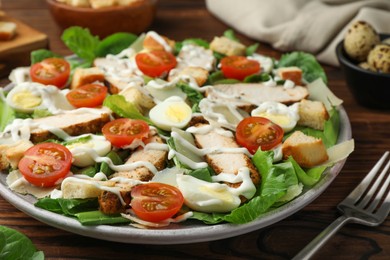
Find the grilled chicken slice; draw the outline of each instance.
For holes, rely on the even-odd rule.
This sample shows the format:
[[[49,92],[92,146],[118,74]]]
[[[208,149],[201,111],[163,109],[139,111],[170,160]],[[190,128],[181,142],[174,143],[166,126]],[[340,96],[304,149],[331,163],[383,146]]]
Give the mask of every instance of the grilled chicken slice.
[[[164,170],[168,154],[168,151],[165,150],[149,149],[146,150],[140,147],[131,154],[129,158],[125,163],[128,164],[140,161],[148,162],[154,165],[158,171]],[[123,177],[143,181],[148,181],[152,179],[154,175],[147,167],[142,166],[130,171],[117,172],[112,175],[112,177]],[[157,133],[152,133],[146,143],[164,143],[161,137],[158,136]]]
[[[108,113],[94,113],[84,112],[86,113],[72,114],[61,114],[42,118],[34,119],[33,122],[48,127],[58,128],[64,131],[69,135],[73,136],[90,133],[94,133],[101,132],[101,128],[105,125],[104,124],[110,121],[110,117]],[[30,140],[34,143],[38,143],[50,139],[55,139],[57,138],[54,134],[47,130],[38,127],[38,128],[32,130]]]
[[[242,153],[220,153],[216,154],[211,154],[205,155],[205,159],[212,168],[218,174],[222,172],[227,173],[237,174],[240,168],[244,167],[248,167],[250,171],[250,176],[254,184],[257,185],[260,183],[260,175],[248,156]],[[219,133],[214,129],[206,134],[194,134],[195,141],[196,145],[200,148],[213,148],[217,147],[222,148],[236,148],[240,147],[236,142],[234,138],[232,137],[225,136]],[[197,124],[195,127],[205,126],[205,124]]]
[[[248,112],[260,103],[267,101],[274,101],[286,104],[291,104],[299,101],[309,96],[307,88],[300,86],[296,86],[293,88],[285,88],[281,86],[272,87],[261,83],[243,83],[241,84],[219,84],[209,88],[206,94],[208,99],[221,103],[226,103],[233,104],[242,109]]]
[[[122,204],[121,200],[120,199],[117,195],[117,194],[107,191],[102,191],[98,198],[99,206],[100,211],[101,211],[105,214],[109,214],[107,215],[114,214],[123,213],[129,205],[131,201],[131,187],[127,187],[129,188],[122,188],[120,191],[121,196],[125,204]]]

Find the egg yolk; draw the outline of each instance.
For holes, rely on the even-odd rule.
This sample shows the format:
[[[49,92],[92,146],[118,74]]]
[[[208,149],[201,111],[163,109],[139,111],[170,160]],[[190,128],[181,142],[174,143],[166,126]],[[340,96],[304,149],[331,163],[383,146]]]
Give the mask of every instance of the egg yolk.
[[[13,103],[19,107],[24,108],[33,108],[39,106],[42,102],[42,98],[38,96],[32,94],[31,92],[27,91],[22,91],[20,92],[15,94],[12,98]]]
[[[181,104],[172,104],[168,106],[165,113],[168,119],[172,122],[178,123],[183,121],[184,120],[185,120],[188,115],[185,105]]]
[[[280,114],[275,114],[263,113],[259,113],[261,114],[257,114],[254,116],[264,117],[270,120],[274,123],[280,125],[278,126],[283,126],[287,125],[291,123],[291,119],[288,116]]]

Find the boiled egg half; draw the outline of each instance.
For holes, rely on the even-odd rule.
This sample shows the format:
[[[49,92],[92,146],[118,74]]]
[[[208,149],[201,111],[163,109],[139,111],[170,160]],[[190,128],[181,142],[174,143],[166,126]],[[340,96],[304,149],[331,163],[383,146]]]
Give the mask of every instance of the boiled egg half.
[[[97,157],[102,157],[109,153],[111,149],[111,143],[104,138],[105,137],[95,135],[91,135],[91,138],[86,141],[82,141],[78,142],[72,142],[66,146],[72,154],[73,160],[72,164],[79,167],[85,167],[90,166],[94,164]]]
[[[27,113],[31,113],[37,109],[48,109],[51,113],[55,114],[59,109],[63,109],[68,110],[73,108],[66,99],[64,94],[57,87],[53,86],[41,85],[43,84],[32,82],[24,82],[15,86],[8,94],[6,100],[7,104],[11,107],[17,111]]]
[[[291,106],[287,106],[281,103],[272,101],[266,101],[261,104],[255,109],[251,113],[252,117],[253,116],[263,117],[268,119],[274,123],[278,125],[283,129],[285,133],[291,131],[296,125],[299,119],[299,115],[298,110],[299,108],[297,103]]]
[[[171,131],[172,127],[181,128],[185,127],[191,119],[192,115],[192,110],[190,106],[180,97],[176,96],[173,96],[166,99],[152,108],[149,113],[149,116],[153,123],[155,123],[157,127],[162,128],[160,129]]]
[[[196,178],[189,175],[177,175],[176,181],[179,189],[182,193],[184,198],[185,204],[190,208],[197,211],[204,212],[229,212],[236,208],[240,205],[241,201],[238,195],[234,194],[226,184],[216,183],[212,183],[201,180]]]

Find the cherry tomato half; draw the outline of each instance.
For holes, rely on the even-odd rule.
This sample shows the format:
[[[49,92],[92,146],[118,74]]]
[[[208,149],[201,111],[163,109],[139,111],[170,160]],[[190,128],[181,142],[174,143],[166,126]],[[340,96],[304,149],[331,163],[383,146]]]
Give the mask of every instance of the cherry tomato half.
[[[138,139],[143,141],[148,137],[149,131],[149,125],[144,121],[125,118],[121,118],[109,122],[104,125],[101,131],[108,141],[110,141],[113,146],[120,148],[131,144],[134,140]]]
[[[84,107],[96,107],[102,105],[103,102],[107,94],[107,87],[101,85],[95,84],[88,84],[79,87],[70,91],[66,96],[68,100],[73,106],[77,108]]]
[[[263,151],[269,150],[275,147],[282,142],[282,140],[284,133],[282,128],[278,125],[265,118],[261,117],[247,117],[242,120],[238,125],[236,129],[236,139],[237,143],[246,148],[253,154],[257,151],[260,146]]]
[[[139,69],[146,75],[152,77],[161,77],[164,73],[168,73],[171,69],[175,68],[177,63],[176,59],[174,55],[168,52],[161,50],[153,50],[155,51],[140,53],[135,56],[136,63]]]
[[[69,173],[72,161],[72,154],[65,146],[55,143],[40,143],[28,149],[22,158],[19,162],[18,167],[21,173],[27,181],[36,186],[43,187],[50,187],[55,186],[60,179],[65,177]]]
[[[64,59],[60,58],[48,58],[32,65],[30,69],[30,76],[32,81],[40,83],[46,85],[53,85],[59,88],[63,88],[68,80],[70,73],[70,66],[68,62]]]
[[[260,63],[254,60],[249,59],[243,56],[227,56],[222,59],[220,63],[221,65],[221,70],[225,77],[239,80],[243,80],[244,78],[248,76],[259,72],[260,70]]]
[[[154,222],[158,222],[169,218],[175,215],[181,208],[183,204],[184,200],[183,196],[179,189],[173,186],[167,184],[159,183],[145,183],[147,184],[136,185],[131,191],[132,200],[130,204],[135,214],[140,218],[144,220]]]

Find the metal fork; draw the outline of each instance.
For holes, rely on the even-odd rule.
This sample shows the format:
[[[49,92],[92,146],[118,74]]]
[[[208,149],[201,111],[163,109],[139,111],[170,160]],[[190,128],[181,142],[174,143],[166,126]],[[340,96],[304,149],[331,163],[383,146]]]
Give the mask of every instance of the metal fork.
[[[312,256],[343,226],[347,223],[350,222],[371,226],[376,226],[382,223],[387,217],[390,211],[390,193],[389,189],[390,179],[390,175],[388,171],[390,166],[390,159],[387,163],[379,175],[377,175],[389,154],[388,150],[380,159],[367,175],[361,182],[337,207],[343,214],[324,230],[293,258],[294,260],[308,259]]]

